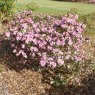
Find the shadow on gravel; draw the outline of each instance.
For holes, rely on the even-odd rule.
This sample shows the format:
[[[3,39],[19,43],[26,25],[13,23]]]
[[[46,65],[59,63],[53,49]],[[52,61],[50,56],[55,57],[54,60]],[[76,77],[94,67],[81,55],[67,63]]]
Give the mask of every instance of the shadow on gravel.
[[[12,52],[10,48],[10,47],[9,43],[3,40],[2,43],[2,45],[0,45],[1,46],[3,47],[0,47],[0,64],[1,64],[5,65],[7,69],[14,70],[18,72],[22,71],[23,69],[34,70],[32,71],[37,71],[39,68],[38,64],[31,64],[34,62],[31,62],[31,60],[27,62],[24,64],[24,62],[22,58],[18,57],[15,56]]]
[[[64,88],[54,88],[54,87],[50,89],[46,89],[46,93],[42,94],[43,95],[95,95],[95,71],[93,71],[93,72],[87,75],[87,77],[86,77],[81,80],[81,84],[79,85],[68,85]]]
[[[6,53],[5,55],[6,56],[2,58],[3,61],[4,59],[3,63],[6,67],[7,69],[12,70],[16,70],[14,71],[18,72],[23,71],[21,70],[26,69],[34,71],[38,71],[39,68],[38,65],[34,64],[25,63],[24,65],[23,60],[21,60],[17,58],[13,55],[9,54],[11,55],[9,57]],[[0,57],[1,58],[1,55]]]

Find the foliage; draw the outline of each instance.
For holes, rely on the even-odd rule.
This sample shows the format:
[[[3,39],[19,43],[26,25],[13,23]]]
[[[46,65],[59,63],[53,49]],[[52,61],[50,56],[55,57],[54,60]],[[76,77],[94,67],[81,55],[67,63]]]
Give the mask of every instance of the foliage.
[[[4,19],[2,18],[7,17],[13,13],[14,1],[16,0],[0,0],[0,19]]]
[[[78,14],[78,9],[74,8],[72,8],[66,13],[69,14]]]
[[[81,21],[86,24],[87,27],[86,28],[84,33],[87,35],[91,35],[95,34],[95,22],[94,24],[95,20],[95,13],[91,13],[91,14],[84,15],[80,17],[80,21]]]
[[[28,4],[27,3],[26,8],[27,10],[34,11],[37,9],[39,8],[37,7],[39,7],[36,3],[32,2]]]
[[[84,30],[85,26],[77,21],[78,17],[78,15],[66,15],[59,19],[53,18],[55,17],[47,16],[43,15],[33,16],[30,11],[26,11],[22,13],[15,16],[14,17],[12,21],[11,21],[12,23],[8,32],[5,33],[5,34],[7,38],[10,42],[10,44],[13,50],[13,53],[17,55],[16,56],[23,58],[23,60],[31,60],[31,63],[35,64],[34,61],[38,62],[41,66],[47,66],[55,68],[55,67],[65,65],[63,64],[69,63],[72,61],[73,61],[77,62],[82,61],[83,56],[79,54],[80,48],[80,47],[82,44],[82,31]]]

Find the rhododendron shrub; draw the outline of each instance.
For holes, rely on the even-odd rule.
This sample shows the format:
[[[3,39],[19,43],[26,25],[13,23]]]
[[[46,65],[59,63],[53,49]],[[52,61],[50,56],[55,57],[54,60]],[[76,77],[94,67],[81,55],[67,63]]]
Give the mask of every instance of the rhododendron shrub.
[[[12,21],[11,19],[11,24],[8,32],[5,32],[5,35],[10,42],[10,44],[12,48],[12,52],[17,56],[22,58],[25,60],[31,60],[31,64],[36,64],[32,62],[35,60],[42,66],[49,66],[54,68],[58,66],[61,66],[72,61],[78,62],[82,60],[82,54],[81,56],[79,52],[82,41],[82,33],[85,27],[85,25],[77,21],[78,17],[78,15],[66,15],[64,16],[60,19],[50,16],[44,15],[37,15],[35,16],[31,14],[33,13],[29,11],[25,11],[19,14],[15,15],[14,16]]]

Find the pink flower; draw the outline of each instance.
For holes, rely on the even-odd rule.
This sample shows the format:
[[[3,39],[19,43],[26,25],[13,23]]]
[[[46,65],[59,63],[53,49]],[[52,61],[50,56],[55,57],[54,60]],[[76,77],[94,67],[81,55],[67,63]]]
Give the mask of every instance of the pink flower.
[[[10,32],[5,32],[5,36],[9,38],[10,36]]]
[[[21,37],[19,36],[16,37],[17,40],[21,40]]]
[[[67,55],[65,58],[67,61],[70,57],[70,55]]]
[[[15,48],[13,51],[13,53],[16,53],[17,52]]]
[[[63,22],[68,20],[69,19],[65,16],[61,18],[63,19],[62,20]]]
[[[25,29],[29,28],[28,27],[26,23],[21,25],[23,26],[22,27]]]
[[[26,58],[27,58],[27,56],[24,52],[23,57]]]
[[[61,23],[61,21],[59,20],[55,20],[54,24],[55,22],[55,25],[58,25],[58,27]]]
[[[48,49],[50,50],[54,49],[50,46],[48,46]]]
[[[33,50],[36,52],[38,52],[38,48],[34,47]]]
[[[78,62],[82,60],[81,57],[79,57],[75,56],[75,60]]]
[[[25,23],[27,21],[25,19],[21,19],[20,22],[21,23]]]
[[[34,23],[32,19],[26,19],[27,24],[28,23],[32,23],[33,24]]]
[[[40,64],[43,68],[46,64],[47,63],[43,60],[40,60]]]
[[[59,40],[58,39],[56,44],[59,46],[61,45],[61,41]]]
[[[68,44],[71,45],[73,44],[72,40],[70,38]]]
[[[64,60],[60,59],[58,59],[58,64],[61,65],[59,66],[64,65]]]
[[[61,44],[63,47],[65,44],[65,39],[62,39]]]
[[[14,31],[13,34],[14,35],[16,35],[18,31]]]
[[[23,50],[25,47],[25,45],[23,43],[22,46]]]
[[[55,68],[57,65],[56,63],[51,61],[50,64],[51,67]]]

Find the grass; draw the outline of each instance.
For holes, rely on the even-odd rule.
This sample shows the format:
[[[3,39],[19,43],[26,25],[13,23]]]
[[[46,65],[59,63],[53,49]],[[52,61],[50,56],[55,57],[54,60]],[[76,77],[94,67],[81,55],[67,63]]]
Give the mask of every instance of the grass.
[[[71,8],[74,8],[78,10],[78,14],[86,14],[90,13],[95,12],[95,4],[80,3],[76,2],[77,3],[73,2],[64,2],[60,1],[48,0],[17,0],[16,4],[18,9],[25,9],[25,4],[29,3],[30,2],[34,2],[38,4],[39,5],[39,9],[34,12],[39,13],[44,13],[49,14],[60,15],[64,14],[69,11],[70,11]]]
[[[95,21],[94,16],[92,13],[95,13],[95,4],[89,4],[81,2],[65,2],[53,0],[17,0],[16,5],[18,9],[18,10],[22,10],[26,9],[25,5],[28,3],[33,2],[38,3],[36,4],[40,7],[35,11],[33,12],[37,14],[39,13],[43,13],[48,14],[59,15],[57,16],[62,15],[63,15],[70,11],[72,8],[74,12],[75,11],[77,10],[78,14],[82,17],[80,17],[82,21],[83,19],[83,23],[87,24],[85,35],[88,34],[86,35],[91,35],[91,37],[94,33],[95,34],[94,30],[95,32],[94,21]]]

